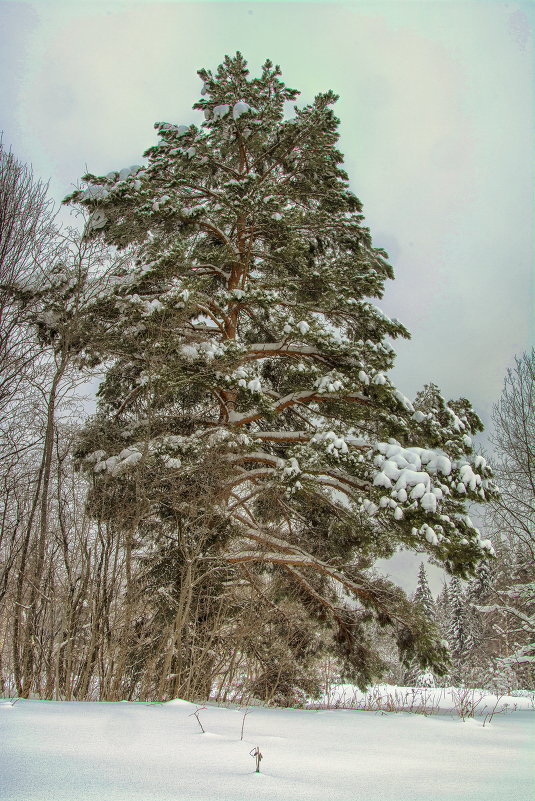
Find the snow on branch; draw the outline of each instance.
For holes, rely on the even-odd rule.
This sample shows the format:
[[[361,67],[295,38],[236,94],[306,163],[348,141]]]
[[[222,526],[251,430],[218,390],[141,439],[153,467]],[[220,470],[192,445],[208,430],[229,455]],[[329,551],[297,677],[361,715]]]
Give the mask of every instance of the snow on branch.
[[[302,404],[306,402],[322,402],[336,400],[358,402],[368,404],[372,402],[368,397],[360,393],[352,393],[345,395],[338,393],[328,393],[318,394],[317,390],[303,390],[305,391],[294,392],[282,398],[269,413],[278,413],[296,404]],[[232,412],[229,416],[229,422],[238,425],[244,425],[266,416],[267,412],[263,412],[258,410],[251,410],[248,412],[242,413]]]

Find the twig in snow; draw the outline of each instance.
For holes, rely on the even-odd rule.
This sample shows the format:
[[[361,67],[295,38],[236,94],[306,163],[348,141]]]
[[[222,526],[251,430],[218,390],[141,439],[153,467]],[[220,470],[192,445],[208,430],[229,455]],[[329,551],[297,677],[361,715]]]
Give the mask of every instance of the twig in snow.
[[[484,728],[487,722],[491,723],[493,717],[497,710],[498,705],[503,697],[503,695],[498,695],[496,699],[496,703],[494,705],[493,709],[486,714],[483,723]],[[503,712],[505,709],[500,710]]]
[[[199,712],[207,708],[203,706],[199,707],[192,713],[188,716],[195,716],[199,725],[203,734],[205,731],[200,720],[199,716]]]
[[[250,710],[248,709],[246,709],[243,715],[242,721],[241,732],[241,738],[239,739],[243,740],[244,730],[245,719],[248,714],[249,714]]]
[[[249,752],[251,756],[253,756],[256,760],[256,773],[260,772],[260,761],[262,760],[263,756],[261,752],[260,751],[259,746],[257,746],[254,748]]]

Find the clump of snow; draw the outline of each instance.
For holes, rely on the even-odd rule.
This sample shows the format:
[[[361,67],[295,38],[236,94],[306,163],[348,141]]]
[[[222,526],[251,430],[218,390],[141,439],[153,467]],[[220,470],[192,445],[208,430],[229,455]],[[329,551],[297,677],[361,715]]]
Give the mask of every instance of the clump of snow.
[[[144,302],[142,314],[145,316],[150,316],[156,312],[161,311],[164,307],[159,299],[156,298],[152,300]]]
[[[405,409],[410,412],[414,412],[414,408],[410,400],[402,393],[399,390],[395,389],[393,393],[396,398]]]
[[[132,165],[129,167],[124,168],[119,171],[118,180],[121,181],[125,180],[132,175],[136,174],[136,173],[143,168],[139,165]]]
[[[136,446],[132,446],[122,450],[118,455],[112,455],[104,460],[105,452],[99,451],[100,457],[96,462],[93,469],[95,473],[109,472],[114,477],[120,475],[125,472],[130,468],[135,466],[143,457],[142,451]],[[95,453],[90,456],[94,457]]]
[[[335,455],[346,454],[349,450],[346,438],[338,436],[334,431],[328,431],[326,432],[317,432],[311,439],[311,443],[320,442],[326,442],[326,452]]]
[[[290,477],[297,475],[301,473],[301,469],[297,460],[295,457],[290,457],[287,461],[283,469],[284,474]]]
[[[396,465],[396,467],[402,471],[410,466],[418,471],[425,465],[427,474],[436,474],[440,473],[446,476],[450,474],[452,470],[452,465],[450,459],[442,452],[438,450],[432,450],[416,447],[405,448],[394,442],[387,443],[377,443],[377,450]]]
[[[85,459],[88,463],[93,464],[100,462],[106,454],[105,450],[99,449],[87,455]]]
[[[256,392],[258,393],[262,391],[262,386],[260,381],[258,378],[254,378],[247,383],[247,388],[252,392]]]
[[[315,386],[319,393],[330,393],[337,392],[341,390],[343,386],[342,381],[331,373],[330,373],[318,378],[315,382]]]
[[[379,508],[375,503],[364,497],[362,504],[362,509],[371,517],[375,515]]]
[[[222,104],[214,107],[213,110],[213,118],[217,120],[222,118],[228,114],[230,110],[230,106],[227,104]]]
[[[481,484],[481,478],[478,474],[474,474],[471,464],[466,463],[461,466],[459,472],[461,481],[465,488],[468,486],[472,491],[476,490],[477,486]]]
[[[99,184],[95,185],[91,185],[84,190],[81,194],[79,199],[82,201],[85,200],[97,200],[104,199],[109,196],[109,191],[102,185]]]
[[[171,469],[177,469],[181,467],[182,463],[179,457],[171,457],[166,454],[163,458],[163,462],[166,468]]]
[[[241,116],[251,110],[251,107],[245,101],[239,101],[233,105],[232,115],[235,121],[241,117]]]
[[[210,362],[225,352],[224,346],[222,343],[212,340],[211,340],[194,343],[190,343],[180,346],[179,351],[184,358],[189,361],[194,361],[203,358]]]
[[[108,220],[107,216],[100,210],[95,210],[90,216],[87,224],[89,229],[99,229],[105,226]]]
[[[434,546],[438,545],[439,539],[435,531],[432,527],[428,526],[425,529],[425,533],[424,535],[427,542]]]
[[[426,512],[435,514],[439,501],[451,491],[450,487],[455,487],[457,493],[466,493],[467,487],[474,490],[483,483],[481,477],[473,472],[472,466],[466,462],[453,464],[447,455],[439,450],[432,450],[416,447],[403,448],[395,440],[387,443],[377,443],[376,448],[378,452],[373,461],[377,469],[373,477],[374,486],[392,489],[392,496],[403,503],[408,500],[417,501]],[[459,472],[460,481],[452,481],[454,466]],[[451,476],[449,486],[441,483],[441,476],[446,477]]]

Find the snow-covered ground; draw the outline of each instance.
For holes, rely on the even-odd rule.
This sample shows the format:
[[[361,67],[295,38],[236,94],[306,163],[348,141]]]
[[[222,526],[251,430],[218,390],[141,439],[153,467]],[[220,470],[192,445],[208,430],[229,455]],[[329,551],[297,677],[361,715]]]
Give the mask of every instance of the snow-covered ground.
[[[535,713],[529,698],[503,698],[491,720],[485,716],[497,699],[487,696],[479,706],[484,714],[462,720],[455,711],[456,697],[438,689],[429,693],[442,693],[442,712],[429,714],[348,709],[280,709],[252,707],[244,718],[244,710],[207,705],[199,713],[204,735],[194,715],[197,706],[178,700],[162,704],[54,702],[21,699],[13,705],[0,701],[0,798],[4,801],[191,801],[442,801],[530,801],[535,797],[533,758]],[[395,689],[400,699],[406,688],[382,688],[372,691],[386,698]],[[251,751],[258,745],[264,757],[258,774]],[[339,703],[350,703],[348,687],[338,689]]]
[[[514,711],[535,711],[535,693],[520,691],[515,695],[496,695],[486,690],[454,687],[406,687],[384,684],[372,686],[366,693],[361,691],[353,684],[333,684],[318,702],[312,702],[312,707],[347,708],[370,711],[406,711],[415,713],[428,714],[450,711],[462,718],[475,716],[482,717],[485,725],[498,713],[503,714]]]

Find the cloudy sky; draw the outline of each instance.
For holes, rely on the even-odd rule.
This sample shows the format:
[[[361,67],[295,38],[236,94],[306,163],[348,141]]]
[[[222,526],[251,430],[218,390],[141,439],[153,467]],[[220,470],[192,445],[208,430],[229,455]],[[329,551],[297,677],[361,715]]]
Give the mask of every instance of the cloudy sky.
[[[5,144],[49,183],[52,195],[58,201],[69,192],[86,169],[99,175],[141,161],[141,153],[155,141],[154,121],[200,122],[199,113],[190,110],[202,87],[195,70],[217,67],[224,55],[242,51],[254,73],[267,57],[281,66],[286,84],[302,91],[300,102],[309,102],[317,92],[332,88],[341,96],[336,109],[341,121],[341,147],[354,191],[361,200],[375,244],[386,249],[397,274],[381,304],[387,313],[400,319],[412,332],[412,341],[400,343],[394,377],[401,390],[411,397],[426,382],[435,381],[447,397],[468,396],[486,424],[500,392],[506,368],[533,343],[534,196],[533,4],[526,2],[444,2],[440,0],[399,0],[391,2],[277,2],[246,0],[231,2],[103,2],[88,0],[0,0],[0,124]]]

